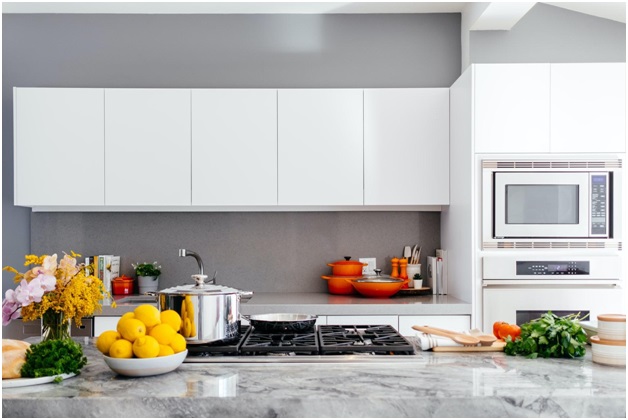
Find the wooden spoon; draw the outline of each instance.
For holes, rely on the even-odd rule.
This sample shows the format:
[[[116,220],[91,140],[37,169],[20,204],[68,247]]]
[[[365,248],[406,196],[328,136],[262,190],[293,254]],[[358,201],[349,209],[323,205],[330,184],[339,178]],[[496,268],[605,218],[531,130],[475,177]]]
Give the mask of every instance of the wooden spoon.
[[[473,336],[462,334],[445,332],[442,330],[433,328],[426,326],[418,326],[416,325],[411,327],[418,331],[439,336],[450,338],[455,342],[467,346],[476,346],[480,343],[479,339]]]
[[[497,339],[494,335],[490,334],[471,334],[472,337],[475,337],[479,339],[482,346],[491,346]],[[441,328],[431,327],[432,328],[444,332],[452,334],[459,334],[458,332],[447,330]]]

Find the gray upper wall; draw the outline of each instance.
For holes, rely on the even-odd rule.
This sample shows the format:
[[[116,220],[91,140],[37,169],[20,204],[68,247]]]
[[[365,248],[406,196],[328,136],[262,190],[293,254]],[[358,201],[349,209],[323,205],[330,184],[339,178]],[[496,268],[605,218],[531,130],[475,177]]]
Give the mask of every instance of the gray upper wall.
[[[470,31],[470,62],[475,63],[562,62],[626,62],[626,24],[571,11],[557,7],[538,3],[509,31]]]

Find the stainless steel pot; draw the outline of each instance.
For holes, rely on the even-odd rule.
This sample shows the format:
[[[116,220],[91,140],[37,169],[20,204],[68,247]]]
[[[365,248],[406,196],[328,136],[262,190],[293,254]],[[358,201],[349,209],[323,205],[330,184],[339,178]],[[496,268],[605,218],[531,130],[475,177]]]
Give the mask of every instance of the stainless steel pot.
[[[182,317],[182,324],[180,332],[189,344],[203,344],[234,339],[239,337],[240,313],[240,301],[246,301],[252,297],[253,292],[247,292],[224,286],[205,283],[206,275],[193,275],[196,284],[178,286],[155,292],[147,293],[158,297],[159,311],[174,310]]]

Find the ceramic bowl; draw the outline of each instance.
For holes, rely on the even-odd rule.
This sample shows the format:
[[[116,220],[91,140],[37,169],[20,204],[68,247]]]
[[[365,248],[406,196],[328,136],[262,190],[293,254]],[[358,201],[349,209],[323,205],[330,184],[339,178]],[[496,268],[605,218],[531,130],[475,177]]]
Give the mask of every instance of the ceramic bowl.
[[[188,351],[187,349],[181,352],[168,356],[149,358],[112,358],[107,356],[103,356],[105,362],[111,370],[118,374],[133,377],[138,377],[158,375],[173,371],[181,365],[187,355]]]
[[[625,341],[604,340],[597,336],[590,337],[592,349],[592,358],[593,362],[606,365],[619,366],[626,366],[626,342]]]
[[[626,315],[610,314],[606,314],[597,316],[598,322],[598,329],[597,334],[601,340],[611,340],[626,341]]]

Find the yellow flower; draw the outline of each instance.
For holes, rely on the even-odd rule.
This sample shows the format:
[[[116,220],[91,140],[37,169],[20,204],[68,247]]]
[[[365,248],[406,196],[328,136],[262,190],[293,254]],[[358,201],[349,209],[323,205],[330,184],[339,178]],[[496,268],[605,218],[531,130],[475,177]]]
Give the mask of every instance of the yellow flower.
[[[24,266],[33,265],[42,265],[43,261],[46,256],[46,255],[39,256],[32,254],[30,254],[25,256],[25,261]]]

